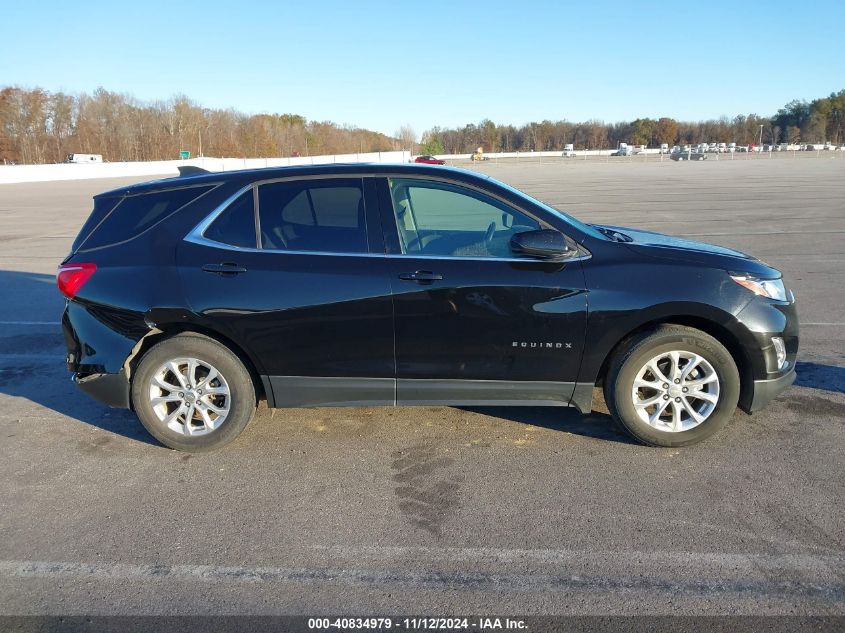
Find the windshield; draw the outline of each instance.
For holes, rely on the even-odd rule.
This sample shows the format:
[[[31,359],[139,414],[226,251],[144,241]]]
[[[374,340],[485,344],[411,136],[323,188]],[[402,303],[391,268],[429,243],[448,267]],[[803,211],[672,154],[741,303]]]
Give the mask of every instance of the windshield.
[[[490,181],[495,183],[520,197],[541,207],[545,210],[568,223],[585,234],[597,239],[608,240],[612,239],[603,234],[595,228],[587,224],[566,213],[555,208],[531,196],[512,186],[497,180],[490,178]]]

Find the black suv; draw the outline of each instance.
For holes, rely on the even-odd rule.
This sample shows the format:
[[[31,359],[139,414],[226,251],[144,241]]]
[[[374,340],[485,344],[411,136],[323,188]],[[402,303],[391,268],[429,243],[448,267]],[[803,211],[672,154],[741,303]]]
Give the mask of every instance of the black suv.
[[[58,286],[67,299],[63,320],[68,366],[82,390],[112,406],[133,408],[148,431],[168,447],[189,451],[209,451],[232,441],[247,425],[262,397],[270,407],[385,405],[568,405],[591,412],[594,386],[601,383],[611,415],[638,440],[651,445],[680,446],[700,441],[726,424],[738,405],[748,413],[761,408],[795,380],[798,328],[793,294],[785,289],[778,271],[741,252],[627,228],[587,225],[504,184],[465,170],[415,165],[330,165],[198,174],[134,185],[95,196],[93,211],[58,271]]]

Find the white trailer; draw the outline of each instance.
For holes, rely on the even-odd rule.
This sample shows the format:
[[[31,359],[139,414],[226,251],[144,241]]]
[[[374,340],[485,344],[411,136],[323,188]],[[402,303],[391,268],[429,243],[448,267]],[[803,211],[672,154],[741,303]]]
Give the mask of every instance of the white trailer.
[[[65,163],[87,164],[92,163],[102,163],[103,161],[102,155],[96,154],[68,154],[65,159]]]

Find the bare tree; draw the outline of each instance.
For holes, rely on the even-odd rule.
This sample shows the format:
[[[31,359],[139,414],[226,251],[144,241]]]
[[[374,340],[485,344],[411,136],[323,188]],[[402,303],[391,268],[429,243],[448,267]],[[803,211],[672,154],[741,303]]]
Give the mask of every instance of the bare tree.
[[[407,124],[400,127],[396,133],[396,137],[399,141],[401,146],[400,149],[405,150],[410,150],[413,154],[417,136],[412,127],[408,124]]]

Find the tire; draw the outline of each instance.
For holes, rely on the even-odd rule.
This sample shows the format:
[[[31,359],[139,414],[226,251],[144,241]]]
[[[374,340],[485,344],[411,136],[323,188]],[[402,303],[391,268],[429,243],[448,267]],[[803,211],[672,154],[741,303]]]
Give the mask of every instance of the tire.
[[[198,334],[187,333],[174,336],[155,345],[143,356],[132,378],[132,402],[137,415],[148,432],[164,445],[176,450],[198,453],[217,450],[236,439],[253,418],[256,408],[255,388],[249,372],[237,356],[229,349],[213,339]],[[189,425],[185,423],[189,411],[193,413]],[[192,373],[193,381],[188,378]]]
[[[614,420],[637,440],[650,446],[679,447],[694,444],[710,437],[727,424],[736,409],[740,391],[740,379],[736,363],[727,349],[713,337],[697,329],[676,325],[665,325],[633,337],[623,345],[612,358],[604,388],[605,399]],[[660,374],[649,368],[650,363]],[[655,414],[662,406],[662,413]]]

